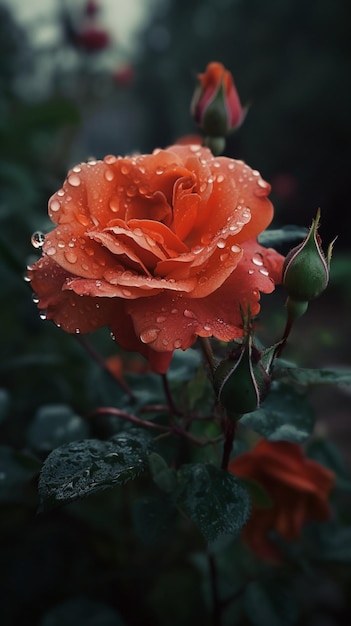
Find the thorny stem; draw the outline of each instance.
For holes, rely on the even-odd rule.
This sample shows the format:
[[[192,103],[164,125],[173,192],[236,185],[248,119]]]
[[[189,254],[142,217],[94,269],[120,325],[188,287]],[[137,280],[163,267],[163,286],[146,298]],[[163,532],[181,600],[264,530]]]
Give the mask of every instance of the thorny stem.
[[[233,446],[236,430],[236,422],[231,420],[228,416],[225,416],[224,421],[224,440],[223,453],[221,467],[222,469],[227,470]]]
[[[106,365],[105,361],[95,350],[83,337],[79,335],[75,335],[76,338],[83,347],[94,359],[108,374],[114,381],[116,383],[121,387],[125,393],[127,393],[131,400],[135,402],[136,398],[135,395],[125,381],[116,378],[111,372]]]

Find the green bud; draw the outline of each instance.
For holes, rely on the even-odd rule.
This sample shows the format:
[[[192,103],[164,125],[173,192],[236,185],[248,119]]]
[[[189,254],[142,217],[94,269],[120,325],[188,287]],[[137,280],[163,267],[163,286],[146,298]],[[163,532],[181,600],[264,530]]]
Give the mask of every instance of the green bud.
[[[237,349],[233,350],[229,356],[218,365],[214,373],[214,385],[218,399],[221,404],[227,411],[229,416],[238,416],[256,410],[267,395],[271,384],[270,369],[273,358],[274,351],[269,355],[257,349],[253,344],[251,335],[247,335],[244,342]]]
[[[318,210],[315,220],[313,220],[310,230],[303,242],[291,250],[284,261],[282,282],[291,300],[298,302],[302,302],[307,303],[321,294],[325,289],[329,280],[329,268],[333,242],[329,245],[327,259],[325,257],[321,246],[321,242],[318,230],[320,215],[320,211]]]

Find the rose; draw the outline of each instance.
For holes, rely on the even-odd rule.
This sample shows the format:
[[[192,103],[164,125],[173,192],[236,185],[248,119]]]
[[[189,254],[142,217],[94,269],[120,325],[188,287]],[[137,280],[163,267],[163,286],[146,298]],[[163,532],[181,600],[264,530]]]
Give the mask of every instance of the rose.
[[[263,509],[253,505],[251,516],[243,531],[243,539],[259,557],[273,561],[279,561],[280,554],[278,548],[271,539],[270,535],[274,531],[286,540],[290,541],[296,539],[300,536],[304,524],[310,521],[321,521],[330,518],[330,507],[328,501],[328,497],[334,485],[334,476],[332,472],[313,460],[306,458],[301,447],[297,444],[283,441],[271,442],[262,439],[251,451],[240,455],[233,459],[229,466],[229,471],[239,477],[253,480],[261,485],[271,499],[272,503],[271,507]]]
[[[109,156],[102,161],[91,161],[72,168],[62,188],[49,199],[49,216],[58,226],[46,236],[42,257],[29,270],[28,274],[40,308],[45,309],[47,318],[52,319],[66,331],[87,333],[103,326],[110,326],[115,339],[123,349],[138,351],[148,359],[153,370],[164,374],[168,367],[175,348],[187,349],[200,337],[214,336],[225,342],[243,335],[242,310],[249,310],[252,317],[259,312],[259,291],[270,293],[280,277],[283,258],[273,250],[262,247],[255,238],[272,221],[273,209],[267,197],[270,187],[258,174],[242,162],[223,157],[214,157],[209,150],[198,145],[176,145],[149,155],[138,155],[128,158]]]
[[[247,110],[242,108],[232,75],[221,63],[216,62],[212,62],[208,64],[205,72],[198,75],[199,84],[194,93],[191,105],[191,112],[195,122],[202,128],[207,135],[216,137],[225,136],[231,130],[239,127],[243,121]]]

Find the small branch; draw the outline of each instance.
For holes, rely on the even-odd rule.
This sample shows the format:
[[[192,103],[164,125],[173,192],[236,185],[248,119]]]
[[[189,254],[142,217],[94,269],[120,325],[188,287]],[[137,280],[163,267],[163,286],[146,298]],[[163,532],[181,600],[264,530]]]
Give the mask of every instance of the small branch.
[[[105,361],[86,340],[80,335],[75,335],[76,339],[82,346],[93,358],[105,371],[124,392],[127,393],[131,400],[135,402],[136,398],[133,392],[124,380],[118,379],[114,376],[106,365]]]
[[[167,376],[166,374],[161,374],[162,381],[165,394],[168,403],[169,409],[172,414],[180,416],[182,413],[177,407],[174,401],[170,388]]]
[[[202,351],[210,370],[211,380],[213,377],[213,375],[215,367],[215,363],[212,348],[210,341],[208,337],[199,337],[198,339]]]
[[[164,426],[148,420],[141,419],[134,415],[113,407],[102,407],[95,410],[89,417],[91,418],[98,415],[109,414],[114,415],[139,426],[143,428],[147,428],[160,431],[164,434],[161,437],[173,434],[184,438],[201,447],[204,447],[208,445],[214,445],[218,443],[223,439],[222,435],[213,439],[204,438],[206,439],[200,439],[196,437],[182,428],[175,425],[171,426]]]

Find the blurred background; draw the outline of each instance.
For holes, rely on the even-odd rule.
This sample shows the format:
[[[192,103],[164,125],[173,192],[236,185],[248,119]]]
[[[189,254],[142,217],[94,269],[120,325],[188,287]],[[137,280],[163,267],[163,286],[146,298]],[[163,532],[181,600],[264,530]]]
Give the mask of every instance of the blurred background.
[[[320,232],[325,246],[337,236],[329,289],[311,307],[297,327],[287,356],[296,357],[301,366],[350,366],[351,264],[350,232],[351,144],[351,5],[349,0],[175,0],[30,0],[0,0],[0,271],[1,291],[0,328],[1,361],[0,366],[0,433],[2,443],[19,450],[33,446],[33,427],[41,406],[65,405],[81,415],[102,400],[95,371],[80,344],[40,319],[29,288],[23,279],[26,265],[39,256],[31,244],[31,233],[51,229],[47,214],[47,199],[60,187],[69,167],[90,157],[148,151],[171,144],[181,136],[198,132],[188,112],[197,76],[211,60],[220,61],[232,72],[242,103],[250,107],[243,126],[227,141],[226,155],[244,160],[271,183],[276,226],[291,224],[308,227],[319,206],[322,212]],[[79,537],[80,527],[56,518],[45,524],[32,521],[33,494],[23,509],[22,494],[3,494],[5,504],[4,539],[6,569],[5,617],[9,624],[50,626],[69,621],[51,621],[44,615],[54,602],[70,596],[64,590],[65,572],[77,562],[76,578],[82,577],[86,557],[94,576],[101,565],[99,559],[106,546],[100,545],[93,558],[84,556],[89,536]],[[349,465],[351,445],[350,400],[348,389],[318,390],[313,394],[320,432],[329,433]],[[269,303],[267,323],[276,338],[282,328],[284,297],[279,293]],[[116,350],[106,333],[97,333],[92,341],[105,359]],[[58,561],[56,570],[51,570],[45,552]],[[191,624],[186,615],[166,624]],[[129,616],[130,624],[139,623],[135,607]],[[24,605],[15,606],[19,584]],[[111,573],[102,567],[102,576],[111,584]],[[62,545],[71,555],[63,558],[57,545]],[[78,585],[79,590],[89,593],[89,585]]]

